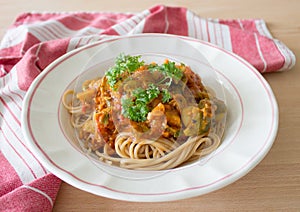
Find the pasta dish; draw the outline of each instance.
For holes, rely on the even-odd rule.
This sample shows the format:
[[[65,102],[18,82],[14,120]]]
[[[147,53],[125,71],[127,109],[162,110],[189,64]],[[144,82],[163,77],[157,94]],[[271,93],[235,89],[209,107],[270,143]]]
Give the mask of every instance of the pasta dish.
[[[213,90],[204,85],[200,76],[191,70],[188,65],[176,63],[167,59],[161,64],[154,63],[147,64],[138,56],[120,54],[116,59],[114,65],[107,70],[104,76],[95,79],[85,80],[80,91],[67,90],[63,97],[63,104],[70,114],[72,126],[76,129],[77,134],[85,149],[92,154],[96,155],[101,161],[124,168],[140,170],[161,170],[174,168],[191,162],[211,153],[220,145],[226,122],[226,106],[224,102],[216,97]]]

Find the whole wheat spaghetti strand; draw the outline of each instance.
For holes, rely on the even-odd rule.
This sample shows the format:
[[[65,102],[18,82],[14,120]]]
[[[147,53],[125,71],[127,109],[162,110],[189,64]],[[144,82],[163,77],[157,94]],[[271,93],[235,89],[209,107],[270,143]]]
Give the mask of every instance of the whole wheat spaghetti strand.
[[[156,159],[152,158],[153,159],[138,159],[120,158],[112,157],[96,150],[96,154],[101,158],[106,161],[110,161],[118,164],[124,168],[140,170],[160,170],[173,168],[188,160],[191,157],[195,155],[192,153],[198,151],[198,155],[203,150],[205,155],[215,150],[215,149],[210,146],[206,149],[197,150],[202,143],[207,142],[208,137],[193,137],[187,142],[183,144],[178,148],[177,148],[170,153],[160,158]],[[215,147],[219,140],[216,135],[212,135],[210,138],[215,141],[211,143]],[[187,151],[183,151],[184,148]],[[189,151],[192,149],[193,151]]]
[[[207,141],[208,138],[204,138],[199,136],[200,137],[195,137],[191,138],[186,142],[168,154],[160,158],[154,159],[127,159],[123,158],[120,162],[122,167],[133,169],[146,170],[157,170],[173,168],[175,167],[186,160],[194,154],[202,143]],[[205,151],[205,154],[208,154],[208,152],[212,152],[214,149],[212,148],[208,148],[210,149]],[[189,150],[192,149],[194,150],[194,152]],[[216,140],[217,137],[212,138]],[[197,150],[200,152],[202,151]]]

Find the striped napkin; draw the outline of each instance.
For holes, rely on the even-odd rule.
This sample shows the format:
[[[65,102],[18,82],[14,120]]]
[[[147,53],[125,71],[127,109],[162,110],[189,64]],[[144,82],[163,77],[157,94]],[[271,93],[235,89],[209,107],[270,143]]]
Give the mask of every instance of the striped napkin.
[[[158,5],[138,13],[84,12],[54,13],[27,13],[21,14],[7,31],[0,45],[0,187],[0,211],[51,211],[62,181],[46,170],[26,145],[21,130],[21,124],[20,120],[24,96],[34,78],[54,60],[67,52],[90,43],[115,36],[142,33],[166,33],[192,37],[210,42],[239,55],[248,61],[261,73],[283,71],[291,69],[295,63],[295,56],[283,43],[272,37],[264,21],[259,19],[243,20],[227,20],[202,18],[186,8]]]

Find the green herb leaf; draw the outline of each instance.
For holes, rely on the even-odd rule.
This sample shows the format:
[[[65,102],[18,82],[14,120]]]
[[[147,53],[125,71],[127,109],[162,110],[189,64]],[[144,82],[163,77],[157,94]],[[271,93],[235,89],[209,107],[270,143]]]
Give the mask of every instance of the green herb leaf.
[[[119,80],[122,80],[128,76],[133,72],[139,68],[140,66],[144,65],[144,61],[142,61],[140,60],[141,56],[136,56],[126,55],[122,53],[117,57],[115,61],[115,65],[108,70],[105,75],[107,77],[109,85],[113,88]]]
[[[122,115],[123,113],[124,117],[129,118],[129,119],[134,121],[141,122],[146,120],[146,117],[149,111],[149,110],[146,104],[137,103],[133,101],[129,98],[122,98]]]
[[[175,78],[176,80],[180,80],[182,78],[183,74],[182,70],[176,66],[175,62],[172,62],[170,61],[161,65],[153,64],[149,65],[148,69],[152,71],[156,71],[156,70],[161,72],[166,76],[171,78]],[[183,65],[185,64],[180,64]]]
[[[170,92],[166,89],[162,89],[162,95],[163,93],[162,102],[165,103],[167,102],[172,98]]]
[[[158,87],[153,84],[150,84],[147,89],[138,88],[133,91],[132,93],[132,97],[126,97],[122,98],[122,113],[125,117],[130,119],[131,120],[139,122],[147,120],[146,119],[147,115],[149,111],[148,105],[153,99],[157,98],[160,93],[160,91]]]

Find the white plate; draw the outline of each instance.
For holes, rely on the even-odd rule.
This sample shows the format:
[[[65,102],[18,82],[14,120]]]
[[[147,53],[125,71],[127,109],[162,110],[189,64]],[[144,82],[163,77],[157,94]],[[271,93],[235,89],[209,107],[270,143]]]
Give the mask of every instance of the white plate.
[[[259,163],[271,148],[277,132],[278,124],[278,107],[271,88],[261,75],[247,62],[234,54],[208,43],[190,38],[159,34],[142,34],[137,35],[121,37],[99,42],[73,51],[56,60],[41,73],[32,84],[25,98],[22,117],[23,132],[26,138],[28,145],[36,156],[48,170],[66,182],[78,188],[94,194],[121,200],[136,201],[163,201],[176,200],[204,194],[221,188],[235,181],[245,175]],[[73,87],[83,79],[91,78],[102,75],[121,51],[127,54],[143,54],[155,58],[168,57],[183,61],[187,64],[196,66],[201,63],[204,68],[209,66],[202,61],[201,54],[205,55],[209,63],[213,65],[216,74],[224,88],[225,96],[224,96],[228,109],[228,116],[224,139],[220,147],[212,154],[196,163],[183,167],[166,171],[129,171],[101,164],[96,164],[82,153],[77,143],[71,142],[74,131],[69,125],[67,114],[61,104],[61,98],[67,88]],[[194,67],[202,76],[201,70]]]

